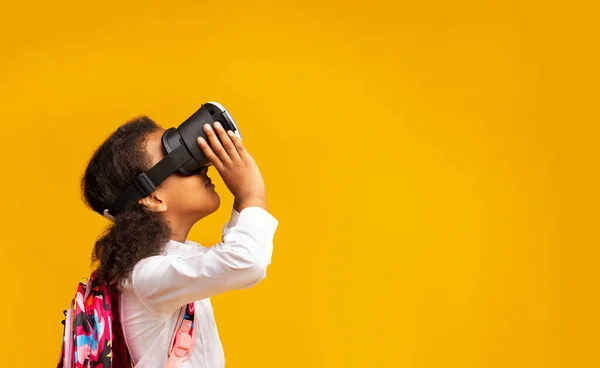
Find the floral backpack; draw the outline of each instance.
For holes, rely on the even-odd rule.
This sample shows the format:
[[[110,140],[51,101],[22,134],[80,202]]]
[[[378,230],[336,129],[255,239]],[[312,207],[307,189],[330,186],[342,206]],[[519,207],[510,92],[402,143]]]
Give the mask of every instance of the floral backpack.
[[[74,298],[68,310],[64,311],[66,318],[63,322],[64,328],[62,348],[57,368],[132,368],[132,363],[124,337],[118,311],[118,295],[110,290],[107,284],[98,282],[94,271],[87,282],[81,280]],[[165,368],[176,368],[191,355],[195,341],[194,316],[194,303],[190,303],[181,309],[168,352],[168,360]]]

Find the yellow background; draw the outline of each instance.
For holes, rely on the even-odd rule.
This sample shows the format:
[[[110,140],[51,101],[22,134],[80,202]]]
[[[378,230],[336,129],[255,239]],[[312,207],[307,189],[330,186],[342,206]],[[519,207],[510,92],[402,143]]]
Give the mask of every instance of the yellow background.
[[[1,366],[39,367],[55,365],[60,347],[62,311],[73,296],[79,277],[87,275],[92,244],[107,222],[82,206],[78,181],[93,150],[123,122],[144,113],[165,127],[178,125],[206,101],[220,101],[231,111],[266,178],[270,211],[280,220],[269,277],[255,288],[223,294],[212,299],[229,367],[600,367],[598,280],[597,112],[598,102],[597,14],[583,3],[500,1],[309,1],[121,2],[21,2],[3,5],[0,12],[1,200],[2,231],[1,280]],[[213,175],[222,198],[222,209],[193,228],[190,238],[207,245],[219,240],[219,228],[227,220],[232,199],[221,181]]]

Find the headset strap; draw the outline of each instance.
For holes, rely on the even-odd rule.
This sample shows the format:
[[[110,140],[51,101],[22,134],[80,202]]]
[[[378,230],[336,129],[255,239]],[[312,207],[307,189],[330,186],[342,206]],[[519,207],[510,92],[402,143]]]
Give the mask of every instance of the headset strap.
[[[167,155],[153,167],[148,171],[137,176],[133,183],[122,193],[118,197],[109,208],[102,213],[105,217],[109,216],[113,217],[120,212],[127,203],[132,202],[137,202],[138,200],[146,197],[155,191],[158,186],[171,175],[193,158],[183,144]]]

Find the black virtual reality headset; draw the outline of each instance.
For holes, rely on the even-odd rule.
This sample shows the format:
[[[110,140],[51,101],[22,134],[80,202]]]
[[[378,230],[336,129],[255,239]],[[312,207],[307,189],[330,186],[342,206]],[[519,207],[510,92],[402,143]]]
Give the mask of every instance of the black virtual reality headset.
[[[218,121],[226,131],[231,129],[241,140],[241,135],[238,128],[233,119],[223,106],[215,102],[206,102],[197,111],[176,128],[170,128],[163,133],[162,142],[165,157],[149,170],[137,176],[133,182],[112,204],[109,209],[104,209],[102,215],[112,221],[117,214],[122,210],[127,203],[135,202],[153,193],[160,184],[171,175],[175,173],[179,175],[188,176],[199,174],[203,168],[211,165],[210,161],[205,156],[197,143],[197,138],[202,137],[209,142],[204,131],[204,124],[212,125]]]

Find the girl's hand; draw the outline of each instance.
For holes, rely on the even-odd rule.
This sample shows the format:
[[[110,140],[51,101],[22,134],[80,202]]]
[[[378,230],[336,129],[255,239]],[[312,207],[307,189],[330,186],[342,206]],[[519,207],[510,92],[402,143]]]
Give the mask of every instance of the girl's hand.
[[[265,185],[259,169],[253,158],[244,147],[240,138],[231,131],[225,131],[219,122],[215,122],[214,125],[216,132],[211,128],[210,124],[205,124],[204,129],[208,138],[210,145],[201,137],[198,137],[197,141],[203,152],[219,173],[227,187],[235,198],[234,207],[239,213],[244,207],[257,206],[266,210],[266,194]]]

